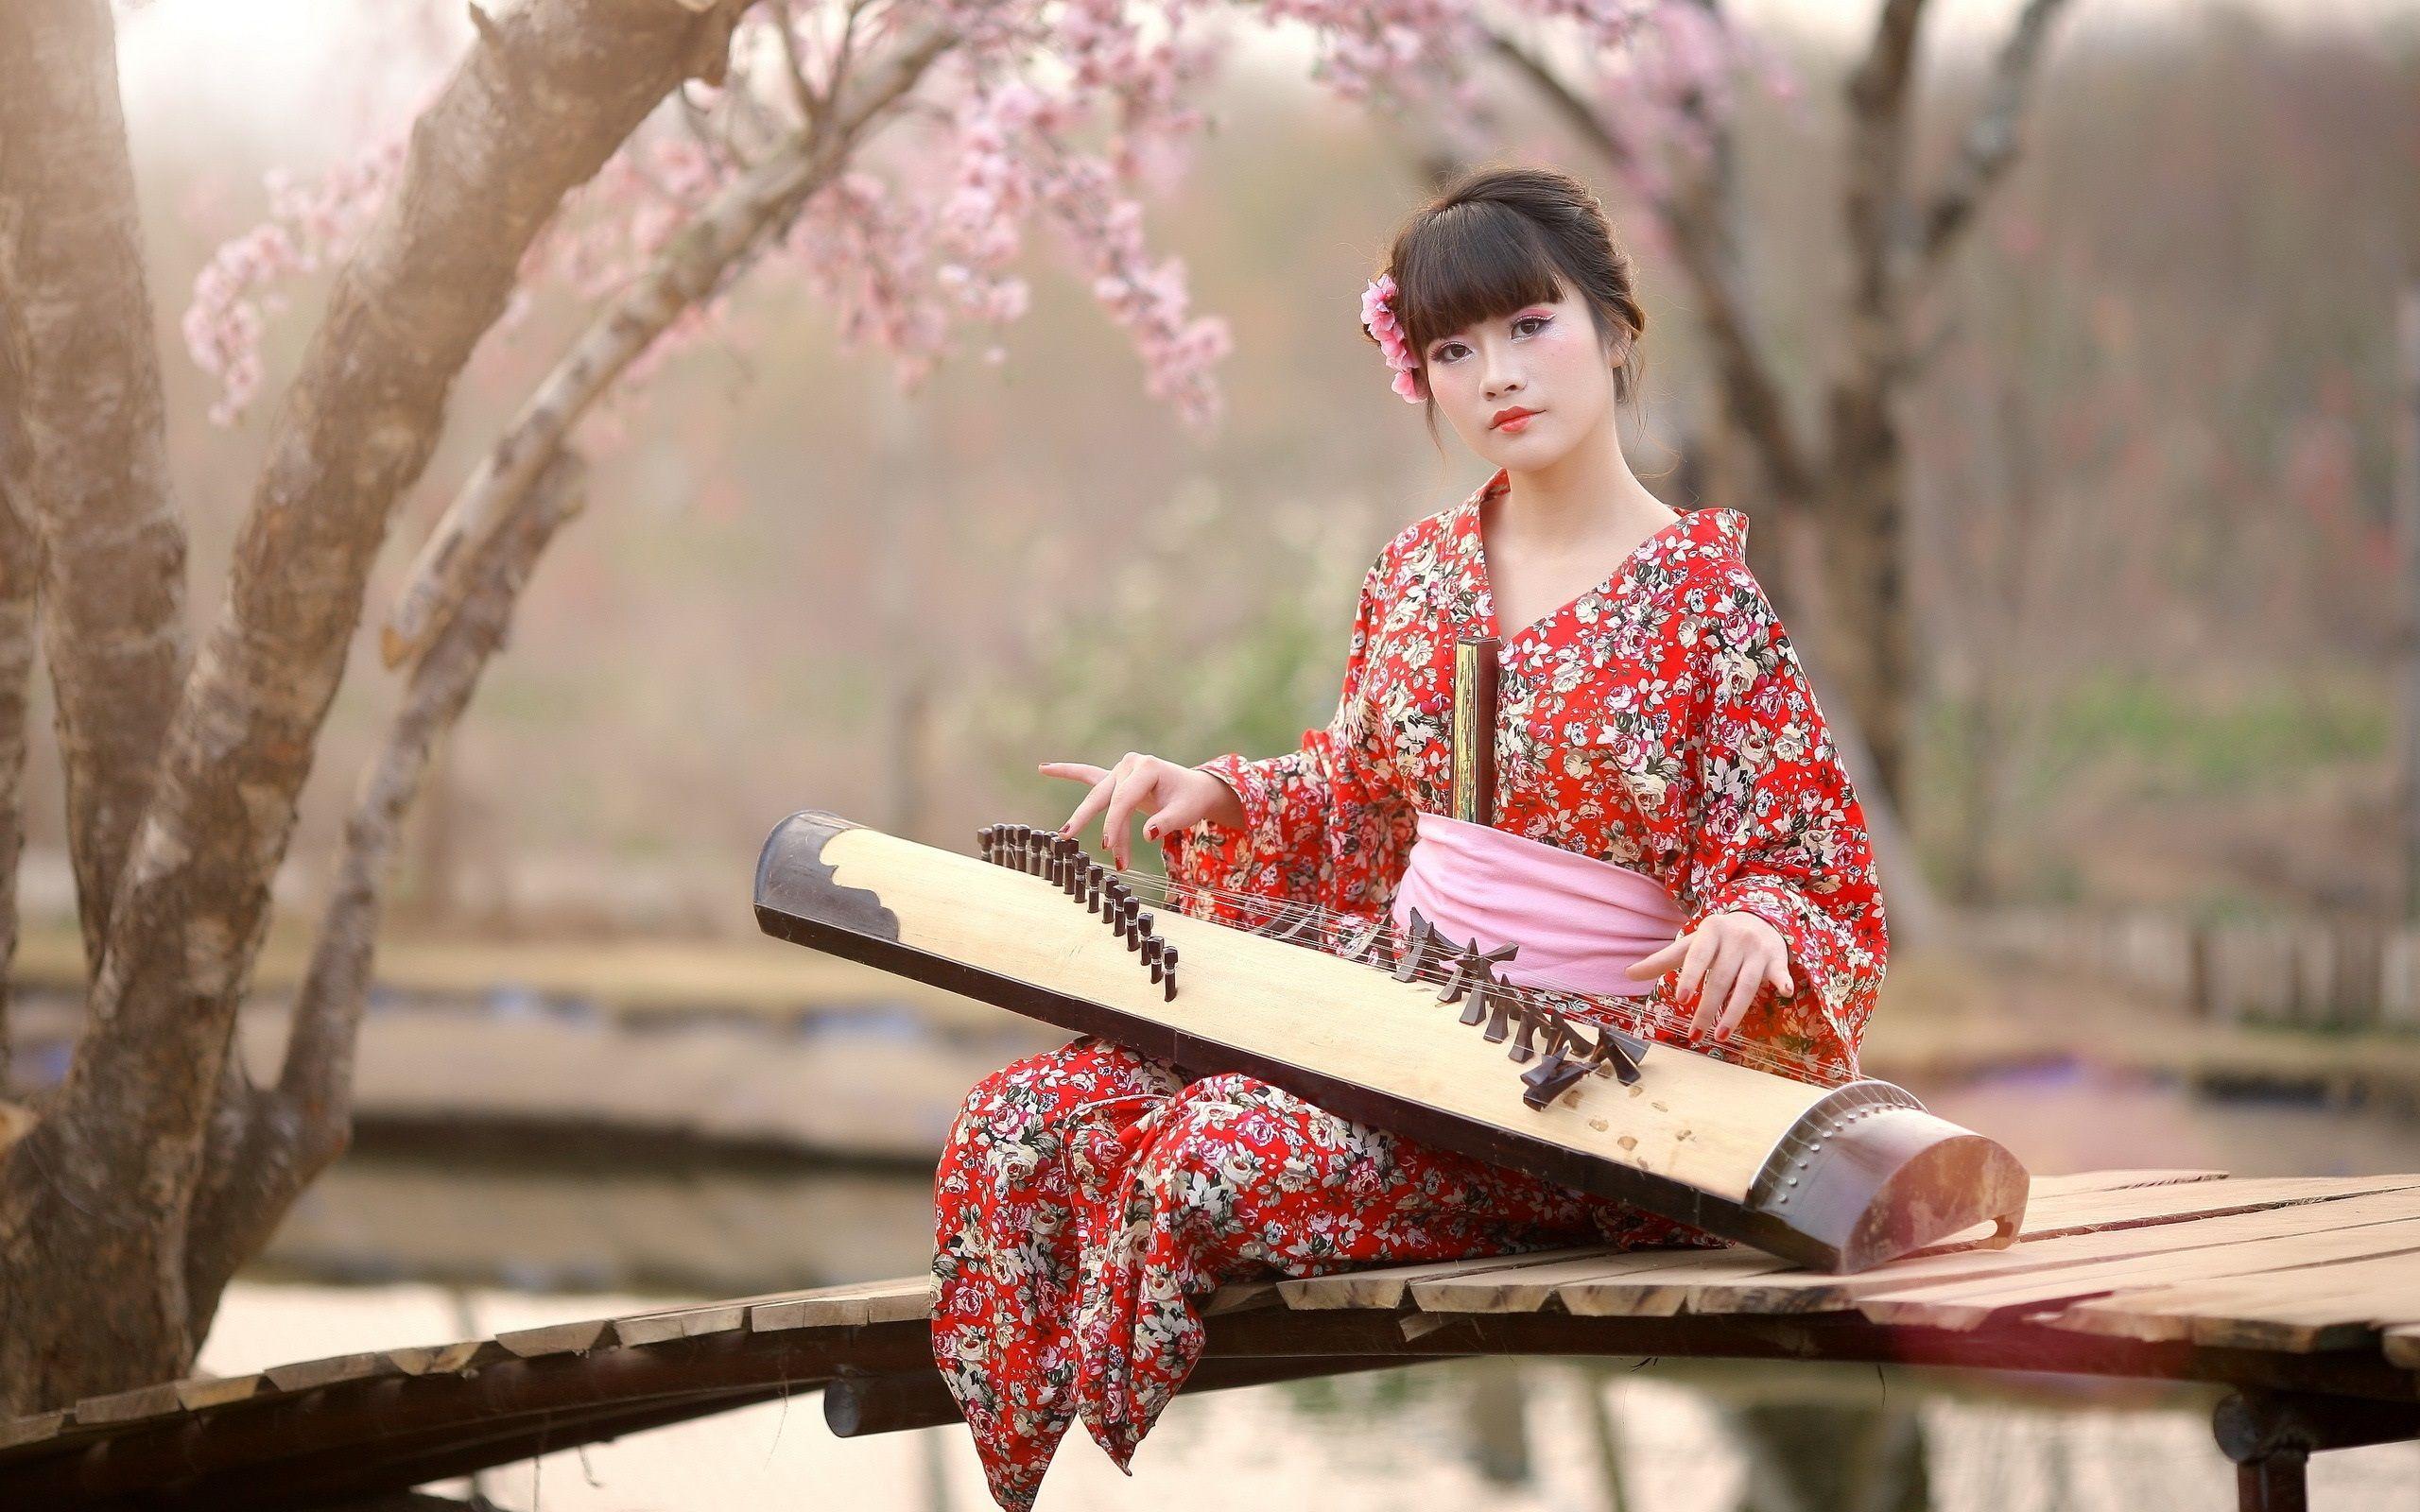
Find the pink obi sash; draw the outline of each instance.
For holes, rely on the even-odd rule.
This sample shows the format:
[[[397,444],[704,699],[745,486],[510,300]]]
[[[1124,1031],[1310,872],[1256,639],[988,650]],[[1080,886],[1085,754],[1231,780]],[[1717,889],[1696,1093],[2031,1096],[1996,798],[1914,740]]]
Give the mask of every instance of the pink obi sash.
[[[1495,966],[1497,978],[1516,986],[1541,986],[1587,994],[1644,995],[1654,989],[1657,978],[1633,979],[1624,969],[1673,940],[1687,916],[1659,883],[1638,871],[1503,831],[1424,811],[1417,814],[1418,835],[1391,911],[1396,926],[1408,929],[1412,907],[1454,945],[1475,941],[1482,951],[1517,941],[1518,954]]]

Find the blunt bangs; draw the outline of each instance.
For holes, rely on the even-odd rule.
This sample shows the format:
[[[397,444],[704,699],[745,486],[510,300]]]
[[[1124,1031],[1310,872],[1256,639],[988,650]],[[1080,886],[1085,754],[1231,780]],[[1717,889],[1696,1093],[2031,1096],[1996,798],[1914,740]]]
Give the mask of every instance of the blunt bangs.
[[[1441,213],[1410,238],[1396,270],[1398,313],[1407,338],[1425,369],[1429,343],[1478,322],[1507,316],[1530,303],[1554,301],[1578,285],[1562,272],[1544,232],[1530,217],[1501,204],[1481,201],[1460,203]]]

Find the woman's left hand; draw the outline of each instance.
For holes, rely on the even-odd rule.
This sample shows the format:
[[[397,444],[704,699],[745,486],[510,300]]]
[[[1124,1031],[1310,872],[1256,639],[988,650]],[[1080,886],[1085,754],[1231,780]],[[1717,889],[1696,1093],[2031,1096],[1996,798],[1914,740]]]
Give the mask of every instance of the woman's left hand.
[[[1693,1040],[1704,1040],[1711,1025],[1713,1040],[1728,1040],[1763,984],[1770,982],[1785,996],[1793,990],[1787,942],[1780,931],[1760,917],[1742,911],[1725,910],[1707,915],[1697,927],[1625,969],[1639,979],[1661,975],[1679,966],[1673,999],[1685,1005],[1695,1001],[1689,1034]]]

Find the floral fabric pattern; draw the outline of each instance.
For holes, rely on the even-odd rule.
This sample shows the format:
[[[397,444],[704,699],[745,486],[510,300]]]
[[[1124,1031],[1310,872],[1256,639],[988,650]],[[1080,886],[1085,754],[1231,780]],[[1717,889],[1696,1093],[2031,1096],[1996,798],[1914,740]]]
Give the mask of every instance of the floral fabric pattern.
[[[1392,1135],[1329,1112],[1259,1079],[1236,1073],[1192,1079],[1171,1063],[1088,1036],[992,1073],[967,1095],[937,1170],[932,1340],[935,1362],[973,1432],[993,1497],[1011,1512],[1031,1507],[1052,1453],[1075,1418],[1121,1469],[1192,1368],[1204,1342],[1198,1304],[1224,1280],[1313,1275],[1374,1262],[1409,1263],[1576,1245],[1711,1245],[1709,1237],[1623,1205]]]
[[[1419,812],[1451,813],[1449,721],[1454,644],[1461,634],[1495,634],[1501,642],[1495,827],[1641,871],[1662,883],[1686,913],[1685,933],[1718,911],[1742,910],[1773,924],[1788,944],[1793,992],[1760,986],[1737,1033],[1792,1074],[1826,1084],[1850,1079],[1886,967],[1888,932],[1865,817],[1788,634],[1743,557],[1749,517],[1725,507],[1688,511],[1634,549],[1603,581],[1530,626],[1508,631],[1497,624],[1486,567],[1480,511],[1510,481],[1501,468],[1466,501],[1408,527],[1377,557],[1362,585],[1340,703],[1326,728],[1305,730],[1298,751],[1256,761],[1231,754],[1201,764],[1235,788],[1248,821],[1240,832],[1202,823],[1162,840],[1170,876],[1201,886],[1211,917],[1236,917],[1220,892],[1292,900],[1357,918],[1383,913],[1404,874]],[[1669,974],[1639,1001],[1643,1034],[1678,1040],[1654,1021],[1686,1021]]]
[[[1501,469],[1463,503],[1413,524],[1390,542],[1365,576],[1336,714],[1291,753],[1254,761],[1230,754],[1201,765],[1236,788],[1248,822],[1239,832],[1203,823],[1161,840],[1169,873],[1205,916],[1237,918],[1234,893],[1303,903],[1366,919],[1385,911],[1407,864],[1419,812],[1449,813],[1451,659],[1458,635],[1491,632],[1502,639],[1495,825],[1648,873],[1672,891],[1691,931],[1717,910],[1740,909],[1770,921],[1788,942],[1793,993],[1763,984],[1738,1029],[1766,1063],[1818,1083],[1850,1079],[1884,971],[1888,937],[1863,816],[1787,635],[1742,557],[1748,517],[1723,507],[1687,512],[1633,551],[1599,585],[1509,635],[1497,625],[1486,571],[1480,511],[1509,482]],[[1716,1244],[1697,1229],[1356,1123],[1246,1074],[1199,1075],[1090,1036],[993,1073],[966,1096],[937,1168],[932,1340],[935,1362],[973,1431],[993,1496],[1009,1512],[1030,1508],[1054,1449],[1077,1418],[1122,1469],[1202,1349],[1199,1302],[1221,1281],[1584,1244],[1627,1246]],[[1646,997],[1638,1032],[1675,1042],[1685,1013],[1668,975]]]

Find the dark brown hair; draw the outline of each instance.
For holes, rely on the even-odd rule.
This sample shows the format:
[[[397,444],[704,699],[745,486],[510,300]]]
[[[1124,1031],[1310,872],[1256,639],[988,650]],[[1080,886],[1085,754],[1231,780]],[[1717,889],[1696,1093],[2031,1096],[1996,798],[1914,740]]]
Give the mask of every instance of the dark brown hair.
[[[1647,320],[1634,290],[1632,259],[1616,246],[1599,198],[1582,181],[1557,169],[1531,166],[1468,169],[1411,215],[1397,234],[1384,269],[1397,284],[1392,305],[1414,355],[1430,435],[1435,438],[1435,402],[1426,383],[1425,355],[1429,342],[1480,321],[1511,315],[1523,306],[1577,293],[1588,307],[1597,333],[1609,356],[1617,341],[1628,341],[1632,353],[1615,372],[1616,403],[1633,398],[1638,380],[1637,344]]]

